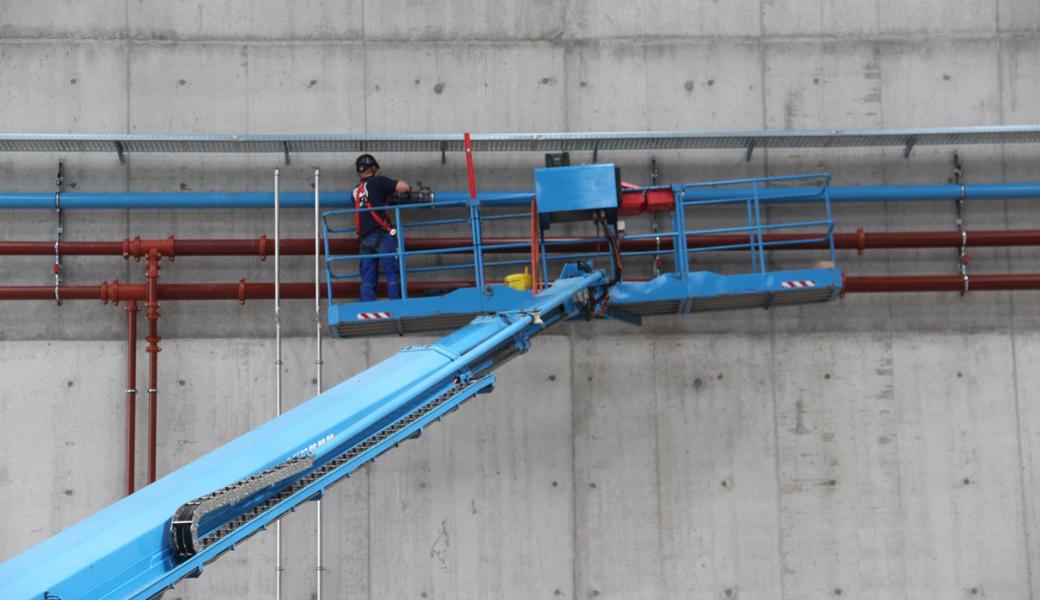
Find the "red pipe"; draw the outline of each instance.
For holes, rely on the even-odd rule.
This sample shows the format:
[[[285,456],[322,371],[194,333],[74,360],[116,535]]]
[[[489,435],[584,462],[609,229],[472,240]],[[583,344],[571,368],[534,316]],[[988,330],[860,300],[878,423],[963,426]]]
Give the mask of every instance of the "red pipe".
[[[961,275],[917,275],[913,276],[846,276],[845,291],[849,293],[959,291],[964,287]],[[194,284],[158,284],[158,298],[165,300],[249,300],[273,299],[274,283],[248,283],[242,280],[236,283]],[[62,298],[69,300],[100,300],[105,303],[147,299],[147,284],[124,284],[117,281],[97,286],[80,285],[60,287]],[[1040,274],[978,274],[970,276],[970,289],[974,291],[1025,290],[1040,290]],[[0,286],[0,300],[54,300],[54,286]],[[409,282],[409,291],[416,292],[447,290],[474,286],[474,281],[457,280]],[[313,282],[282,283],[281,296],[285,299],[313,299]],[[354,282],[333,284],[334,295],[343,298],[355,298],[359,296],[359,285]],[[386,294],[385,284],[379,284],[378,291]],[[321,291],[323,297],[327,297],[327,290],[323,284]]]
[[[61,241],[59,250],[62,255],[114,255],[137,259],[146,257],[150,248],[157,248],[163,256],[171,259],[177,256],[259,256],[262,260],[273,253],[273,243],[264,236],[254,239],[235,239],[143,240],[138,237],[117,242],[91,241]],[[860,230],[854,233],[835,233],[835,247],[839,249],[878,249],[960,247],[962,240],[959,231],[864,232]],[[968,232],[967,247],[1040,246],[1040,230],[981,230]],[[54,255],[54,241],[0,241],[0,255]],[[428,250],[467,247],[472,244],[469,238],[455,237],[409,238],[407,243],[410,250]],[[588,238],[571,238],[555,237],[546,241],[568,243],[549,247],[555,252],[606,251],[605,242]],[[728,234],[724,235],[687,235],[688,246],[692,248],[747,243],[747,234]],[[283,255],[313,255],[313,239],[283,239],[280,250]],[[359,251],[356,237],[329,239],[330,249],[337,254],[354,254]],[[656,239],[624,239],[621,248],[626,251],[652,250],[656,248]],[[788,241],[824,235],[820,233],[779,234],[763,234],[764,242]],[[530,239],[522,237],[487,238],[484,245],[529,243]],[[799,249],[826,248],[826,243],[817,242],[778,247],[774,249]],[[672,250],[671,238],[661,237],[661,250]],[[502,250],[488,249],[487,253],[525,253],[521,250]]]
[[[146,317],[148,321],[147,350],[149,354],[149,386],[148,391],[149,411],[148,452],[148,484],[153,483],[156,479],[157,399],[157,383],[158,371],[157,356],[161,349],[157,343],[162,339],[158,334],[158,320],[160,316],[159,290],[158,279],[160,275],[160,256],[157,249],[153,248],[148,253],[147,278],[147,306]]]
[[[136,353],[138,304],[136,300],[130,300],[126,307],[128,323],[126,411],[127,417],[126,470],[126,494],[131,495],[135,489],[135,455],[136,419]]]
[[[954,275],[875,276],[846,277],[844,292],[849,293],[920,292],[940,292],[944,291],[961,292],[965,283],[961,275]],[[1035,290],[1040,289],[1040,274],[970,274],[969,279],[969,291],[996,291]]]
[[[274,283],[250,283],[243,279],[236,283],[194,284],[158,284],[158,298],[165,300],[237,300],[243,303],[247,300],[273,299],[274,293]],[[148,300],[147,284],[127,284],[116,281],[94,285],[62,285],[60,290],[63,300],[100,300],[104,303],[111,302],[115,303],[132,300]],[[54,286],[0,286],[0,300],[54,300]],[[474,281],[445,280],[441,281],[408,282],[408,291],[418,293],[474,286]],[[281,295],[283,299],[313,299],[314,282],[281,283]],[[355,282],[333,283],[334,296],[346,298],[355,298],[360,296],[359,284]],[[378,292],[386,294],[385,282],[377,285]],[[321,288],[322,297],[327,297],[327,290],[324,283]]]

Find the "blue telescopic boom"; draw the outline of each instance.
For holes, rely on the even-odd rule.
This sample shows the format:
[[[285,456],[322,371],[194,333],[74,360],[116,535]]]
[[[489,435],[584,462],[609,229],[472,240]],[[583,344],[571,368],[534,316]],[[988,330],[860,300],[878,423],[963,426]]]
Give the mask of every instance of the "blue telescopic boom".
[[[528,349],[531,337],[557,322],[575,316],[606,282],[601,272],[575,272],[509,310],[479,317],[431,345],[405,348],[394,356],[234,440],[0,565],[0,596],[5,600],[99,600],[157,598],[183,578],[200,576],[204,566],[305,501],[320,498],[326,488],[399,443],[417,435],[425,427],[476,394],[493,390],[494,369]]]

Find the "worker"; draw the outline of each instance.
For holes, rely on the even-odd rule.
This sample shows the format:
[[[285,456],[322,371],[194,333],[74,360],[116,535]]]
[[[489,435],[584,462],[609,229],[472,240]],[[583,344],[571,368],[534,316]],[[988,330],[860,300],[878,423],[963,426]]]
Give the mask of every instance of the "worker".
[[[380,175],[380,166],[371,154],[362,154],[356,160],[355,166],[360,179],[353,192],[355,209],[376,208],[390,205],[394,196],[410,193],[411,187],[407,182],[396,180]],[[355,224],[359,241],[359,254],[387,254],[397,252],[397,231],[386,210],[358,210],[355,214]],[[360,289],[360,301],[372,301],[376,299],[375,293],[380,267],[386,280],[389,299],[401,298],[399,266],[396,256],[381,257],[360,259],[361,284]]]

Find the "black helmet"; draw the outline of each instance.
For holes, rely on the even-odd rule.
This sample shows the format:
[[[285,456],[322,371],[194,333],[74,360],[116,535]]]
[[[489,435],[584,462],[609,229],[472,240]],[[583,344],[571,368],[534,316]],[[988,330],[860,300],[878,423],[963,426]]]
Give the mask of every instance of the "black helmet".
[[[363,173],[373,167],[378,169],[379,165],[375,158],[370,154],[365,153],[359,156],[356,160],[355,164],[357,173],[359,174]]]

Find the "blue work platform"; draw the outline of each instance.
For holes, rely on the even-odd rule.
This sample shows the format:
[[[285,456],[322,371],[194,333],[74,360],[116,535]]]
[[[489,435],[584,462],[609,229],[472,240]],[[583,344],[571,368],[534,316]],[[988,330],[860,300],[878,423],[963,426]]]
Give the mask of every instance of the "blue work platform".
[[[634,317],[749,308],[762,308],[829,301],[837,297],[842,287],[841,271],[836,268],[828,174],[811,174],[630,189],[625,191],[670,190],[673,200],[666,229],[622,236],[631,240],[671,240],[672,249],[620,252],[618,257],[609,252],[553,254],[554,243],[539,236],[532,243],[482,244],[482,231],[489,221],[513,220],[531,222],[531,211],[501,214],[483,205],[479,199],[438,203],[438,218],[430,218],[428,204],[410,204],[389,207],[398,231],[395,253],[332,255],[328,242],[331,236],[353,235],[354,214],[369,208],[326,211],[322,218],[328,283],[359,278],[358,271],[341,265],[356,264],[361,258],[395,257],[400,266],[402,299],[354,302],[331,298],[327,318],[336,335],[343,337],[422,333],[451,329],[479,315],[493,313],[515,305],[533,292],[517,291],[493,280],[487,273],[491,268],[522,270],[526,266],[535,266],[546,277],[559,262],[592,261],[609,270],[620,261],[667,258],[668,270],[647,280],[627,275],[609,288],[610,309],[597,316]],[[613,181],[614,165],[588,166],[578,183],[560,184],[554,193],[540,192],[538,209],[544,225],[547,216],[565,211],[568,197],[579,196],[570,202],[583,214],[608,205],[601,198],[617,203],[614,193],[603,181]],[[449,226],[470,231],[469,245],[431,250],[408,250],[407,235],[416,229]],[[419,296],[408,293],[408,283],[418,278],[450,271],[472,272],[474,287],[449,288]],[[799,268],[770,269],[769,250],[780,246],[822,243],[827,249]],[[762,199],[782,193],[816,218],[770,219]],[[743,256],[744,264],[734,273],[717,273],[696,268],[700,256],[723,251]],[[738,234],[747,238],[742,243],[687,248],[688,235]],[[696,227],[719,209],[740,215],[740,222],[726,227]],[[582,166],[538,170],[551,175],[538,183],[543,189]],[[765,241],[765,235],[774,231],[797,234],[781,241]],[[493,260],[486,255],[491,251],[515,254],[514,258]],[[531,250],[537,244],[536,264],[532,265]],[[595,199],[581,197],[583,193],[600,195]],[[542,195],[550,208],[543,210]]]

